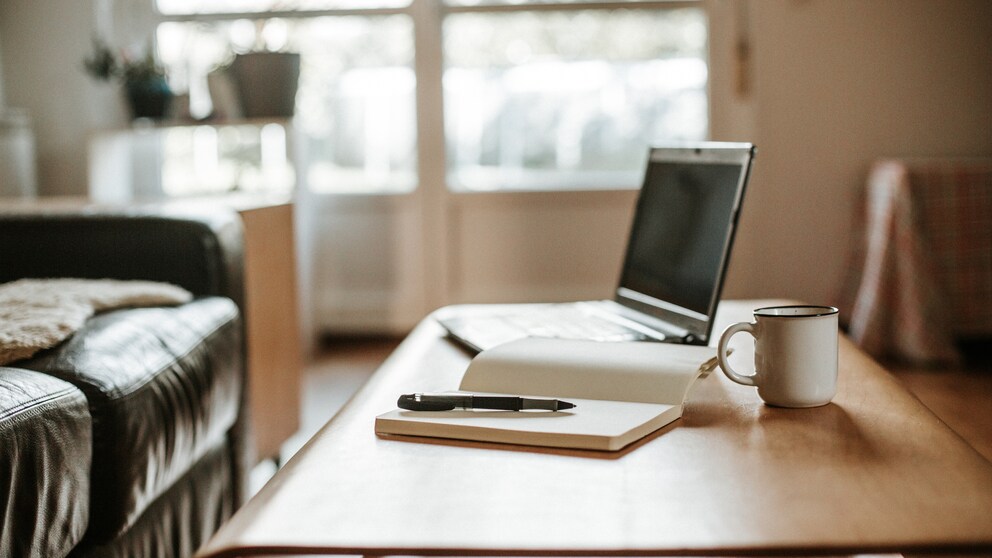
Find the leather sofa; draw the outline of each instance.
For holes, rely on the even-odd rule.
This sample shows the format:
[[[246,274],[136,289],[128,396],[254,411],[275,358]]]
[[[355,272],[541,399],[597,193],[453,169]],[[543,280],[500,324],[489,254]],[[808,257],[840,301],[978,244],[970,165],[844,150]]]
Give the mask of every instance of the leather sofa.
[[[157,210],[0,212],[0,283],[22,278],[57,277],[135,279],[170,282],[194,293],[193,301],[174,307],[128,308],[98,314],[62,344],[0,369],[0,556],[87,557],[91,556],[154,557],[189,556],[203,544],[243,501],[251,458],[246,400],[241,225],[237,214],[222,210],[177,214]]]

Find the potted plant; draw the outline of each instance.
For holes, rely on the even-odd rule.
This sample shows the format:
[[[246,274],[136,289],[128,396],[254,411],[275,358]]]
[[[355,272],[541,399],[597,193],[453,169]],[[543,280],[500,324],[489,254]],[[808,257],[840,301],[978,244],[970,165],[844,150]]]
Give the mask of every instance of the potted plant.
[[[134,58],[123,53],[117,56],[102,40],[94,39],[94,50],[90,57],[84,60],[84,65],[88,73],[95,78],[104,81],[119,80],[126,96],[133,118],[162,119],[167,115],[173,94],[166,80],[166,71],[154,58],[152,49],[148,48],[145,56]]]

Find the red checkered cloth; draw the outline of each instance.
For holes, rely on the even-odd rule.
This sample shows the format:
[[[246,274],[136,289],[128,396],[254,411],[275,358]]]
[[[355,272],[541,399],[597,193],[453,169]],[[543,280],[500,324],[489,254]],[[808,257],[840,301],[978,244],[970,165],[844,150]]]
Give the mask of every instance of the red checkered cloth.
[[[992,336],[992,160],[952,161],[910,161],[886,160],[874,164],[868,180],[865,219],[866,242],[863,248],[863,265],[848,324],[850,336],[871,354],[921,363],[957,361],[959,356],[954,342],[956,338]]]

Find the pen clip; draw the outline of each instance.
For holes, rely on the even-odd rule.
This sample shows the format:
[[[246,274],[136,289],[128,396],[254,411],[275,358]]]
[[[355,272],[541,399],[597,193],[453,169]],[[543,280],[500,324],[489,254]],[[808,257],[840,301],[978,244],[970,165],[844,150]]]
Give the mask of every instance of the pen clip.
[[[405,394],[400,396],[397,402],[397,406],[401,409],[415,411],[446,411],[456,409],[456,404],[452,401],[425,401],[420,399],[417,394]]]

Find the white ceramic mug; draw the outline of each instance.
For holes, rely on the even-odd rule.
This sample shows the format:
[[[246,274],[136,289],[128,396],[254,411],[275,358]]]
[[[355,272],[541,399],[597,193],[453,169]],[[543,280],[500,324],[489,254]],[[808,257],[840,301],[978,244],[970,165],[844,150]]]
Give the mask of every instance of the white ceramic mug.
[[[759,308],[754,311],[754,321],[735,323],[726,329],[719,340],[717,356],[721,368],[732,381],[744,385],[757,387],[759,397],[769,405],[784,407],[813,407],[828,404],[836,393],[838,348],[838,309],[833,307],[801,305]],[[743,375],[733,369],[726,358],[730,337],[739,332],[748,332],[755,338],[755,374]]]

